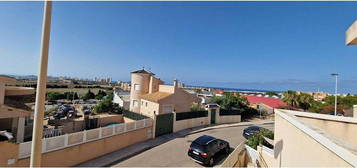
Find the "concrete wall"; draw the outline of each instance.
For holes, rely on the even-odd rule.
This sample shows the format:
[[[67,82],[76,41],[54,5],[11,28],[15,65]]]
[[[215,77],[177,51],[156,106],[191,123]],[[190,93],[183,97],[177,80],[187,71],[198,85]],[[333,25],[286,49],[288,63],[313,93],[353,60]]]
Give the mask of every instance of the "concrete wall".
[[[53,167],[51,166],[61,167],[74,166],[85,161],[89,160],[120,149],[139,142],[145,141],[152,138],[148,136],[148,132],[151,131],[152,127],[147,127],[149,128],[145,128],[129,132],[94,141],[74,146],[51,152],[45,153],[42,156],[42,162],[41,166],[46,167]],[[29,158],[23,159],[18,160],[15,164],[9,165],[5,162],[9,159],[17,158],[18,144],[6,144],[0,143],[0,149],[5,150],[1,153],[5,153],[7,155],[1,155],[0,160],[0,166],[18,166],[25,167],[29,166]]]
[[[325,142],[319,141],[312,137],[312,135],[308,135],[306,131],[312,134],[310,129],[304,127],[303,125],[294,123],[290,120],[288,122],[286,115],[283,117],[282,116],[279,111],[275,116],[275,135],[274,140],[275,146],[274,152],[275,164],[268,167],[274,166],[285,167],[293,166],[296,167],[353,167],[334,152],[328,149]],[[306,130],[296,127],[298,126],[303,128]],[[324,142],[324,145],[320,144]],[[321,139],[325,140],[324,138]],[[318,137],[321,138],[321,136]]]
[[[35,92],[34,88],[26,87],[20,87],[6,86],[5,89],[5,96],[13,96],[30,95],[35,93]]]
[[[10,143],[6,141],[1,141],[3,142],[0,142],[1,155],[0,156],[0,167],[10,166],[8,165],[8,161],[14,160],[14,159],[16,160],[18,153],[18,144],[12,143]]]
[[[243,141],[235,148],[233,152],[229,154],[222,164],[221,163],[220,167],[245,167],[247,159],[246,152],[244,146],[245,141]]]
[[[151,118],[154,114],[158,114],[159,112],[160,105],[157,103],[149,101],[142,99],[141,102],[140,113],[146,116],[150,116]]]
[[[349,143],[357,147],[357,119],[354,123],[353,121],[349,122],[343,122],[319,118],[301,117],[299,115],[299,118],[305,121],[310,124],[315,126],[339,138],[344,141]]]
[[[107,124],[116,123],[122,123],[124,122],[123,117],[122,115],[112,115],[109,114],[107,115],[100,116],[99,120],[98,118],[98,122],[100,127],[106,126]]]
[[[72,133],[82,131],[85,129],[85,120],[81,119],[78,119],[74,120],[62,120],[59,124],[65,127],[61,130],[65,133]],[[99,127],[102,127],[108,124],[113,123],[120,123],[124,122],[123,117],[122,115],[110,114],[103,114],[95,116],[98,117],[98,123]]]
[[[160,92],[175,93],[175,89],[177,89],[173,86],[169,85],[159,85],[159,90]]]
[[[274,151],[270,149],[269,150],[273,152],[268,152],[265,150],[263,150],[268,148],[266,147],[257,146],[257,150],[259,153],[261,157],[259,157],[259,161],[260,165],[264,165],[265,166],[270,165],[271,167],[275,165],[276,165],[276,161],[274,157]]]
[[[219,124],[232,123],[236,123],[241,122],[241,115],[227,115],[221,116],[218,114],[216,114],[216,123]]]
[[[172,95],[166,98],[159,101],[160,105],[173,105],[176,113],[185,112],[189,112],[191,109],[193,102],[198,102],[198,98],[197,98],[193,95],[190,94],[180,88],[176,88],[175,94]],[[158,113],[163,114],[163,110],[161,107]],[[163,86],[164,85],[160,85],[160,92],[161,90],[161,86]],[[170,86],[173,88],[175,87]]]
[[[173,132],[175,132],[189,128],[193,128],[195,127],[209,125],[210,123],[210,118],[208,117],[195,118],[191,119],[176,121],[175,116],[174,119]]]

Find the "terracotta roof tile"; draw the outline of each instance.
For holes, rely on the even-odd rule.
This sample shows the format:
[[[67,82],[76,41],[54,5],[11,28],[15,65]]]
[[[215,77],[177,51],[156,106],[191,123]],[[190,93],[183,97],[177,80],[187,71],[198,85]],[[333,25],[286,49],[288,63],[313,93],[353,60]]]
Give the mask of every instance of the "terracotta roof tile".
[[[144,95],[141,96],[141,100],[142,99],[148,100],[154,102],[158,102],[158,101],[167,97],[173,94],[174,93],[162,92],[157,92],[153,93]]]
[[[254,96],[250,96],[242,95],[242,97],[246,97],[249,103],[259,103],[264,104],[270,107],[275,108],[282,106],[286,106],[286,102],[285,104],[281,99],[272,98],[262,97]]]

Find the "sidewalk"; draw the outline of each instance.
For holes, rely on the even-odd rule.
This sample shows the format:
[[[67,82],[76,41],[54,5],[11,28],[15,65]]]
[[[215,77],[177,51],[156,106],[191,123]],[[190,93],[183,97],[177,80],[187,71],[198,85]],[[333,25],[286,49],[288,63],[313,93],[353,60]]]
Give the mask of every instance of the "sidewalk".
[[[187,129],[174,133],[166,135],[161,136],[144,142],[138,143],[116,151],[102,156],[82,163],[76,166],[81,167],[100,167],[109,166],[122,161],[126,159],[136,155],[150,149],[174,139],[177,138],[197,133],[202,132],[209,130],[216,129],[231,127],[243,126],[252,125],[256,125],[271,124],[275,122],[273,121],[262,121],[258,122],[244,122],[232,124],[225,124],[212,126],[200,127],[193,128]]]

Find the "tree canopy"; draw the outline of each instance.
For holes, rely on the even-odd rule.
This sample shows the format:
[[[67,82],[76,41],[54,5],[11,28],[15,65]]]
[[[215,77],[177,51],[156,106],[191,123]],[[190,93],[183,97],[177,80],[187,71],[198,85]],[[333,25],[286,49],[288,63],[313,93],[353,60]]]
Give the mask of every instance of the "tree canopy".
[[[238,95],[237,96],[229,94],[226,94],[222,96],[214,96],[210,101],[210,103],[215,103],[220,105],[222,109],[230,110],[235,109],[241,109],[247,107],[249,103],[248,103],[247,99]]]
[[[285,103],[294,108],[299,108],[305,110],[305,111],[312,107],[315,103],[315,101],[311,95],[304,93],[299,93],[299,94],[295,91],[289,90],[283,93],[283,99],[282,99]]]
[[[96,114],[105,113],[109,113],[122,114],[124,110],[124,109],[117,104],[112,102],[113,98],[113,94],[110,94],[106,96],[99,104],[94,107],[94,111],[92,111]]]
[[[84,100],[93,99],[95,98],[95,94],[92,92],[91,92],[90,88],[87,93],[82,96],[83,101]]]

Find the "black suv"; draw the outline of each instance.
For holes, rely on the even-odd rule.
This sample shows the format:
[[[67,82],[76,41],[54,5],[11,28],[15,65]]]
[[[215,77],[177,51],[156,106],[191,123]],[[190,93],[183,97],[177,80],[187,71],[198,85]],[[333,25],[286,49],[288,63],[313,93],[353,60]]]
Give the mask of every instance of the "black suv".
[[[188,151],[188,156],[189,156],[195,161],[202,164],[209,166],[213,166],[214,162],[214,158],[213,157],[218,153],[222,151],[228,154],[230,150],[230,148],[229,143],[223,140],[215,138],[215,137],[205,135],[198,138],[192,142]]]

